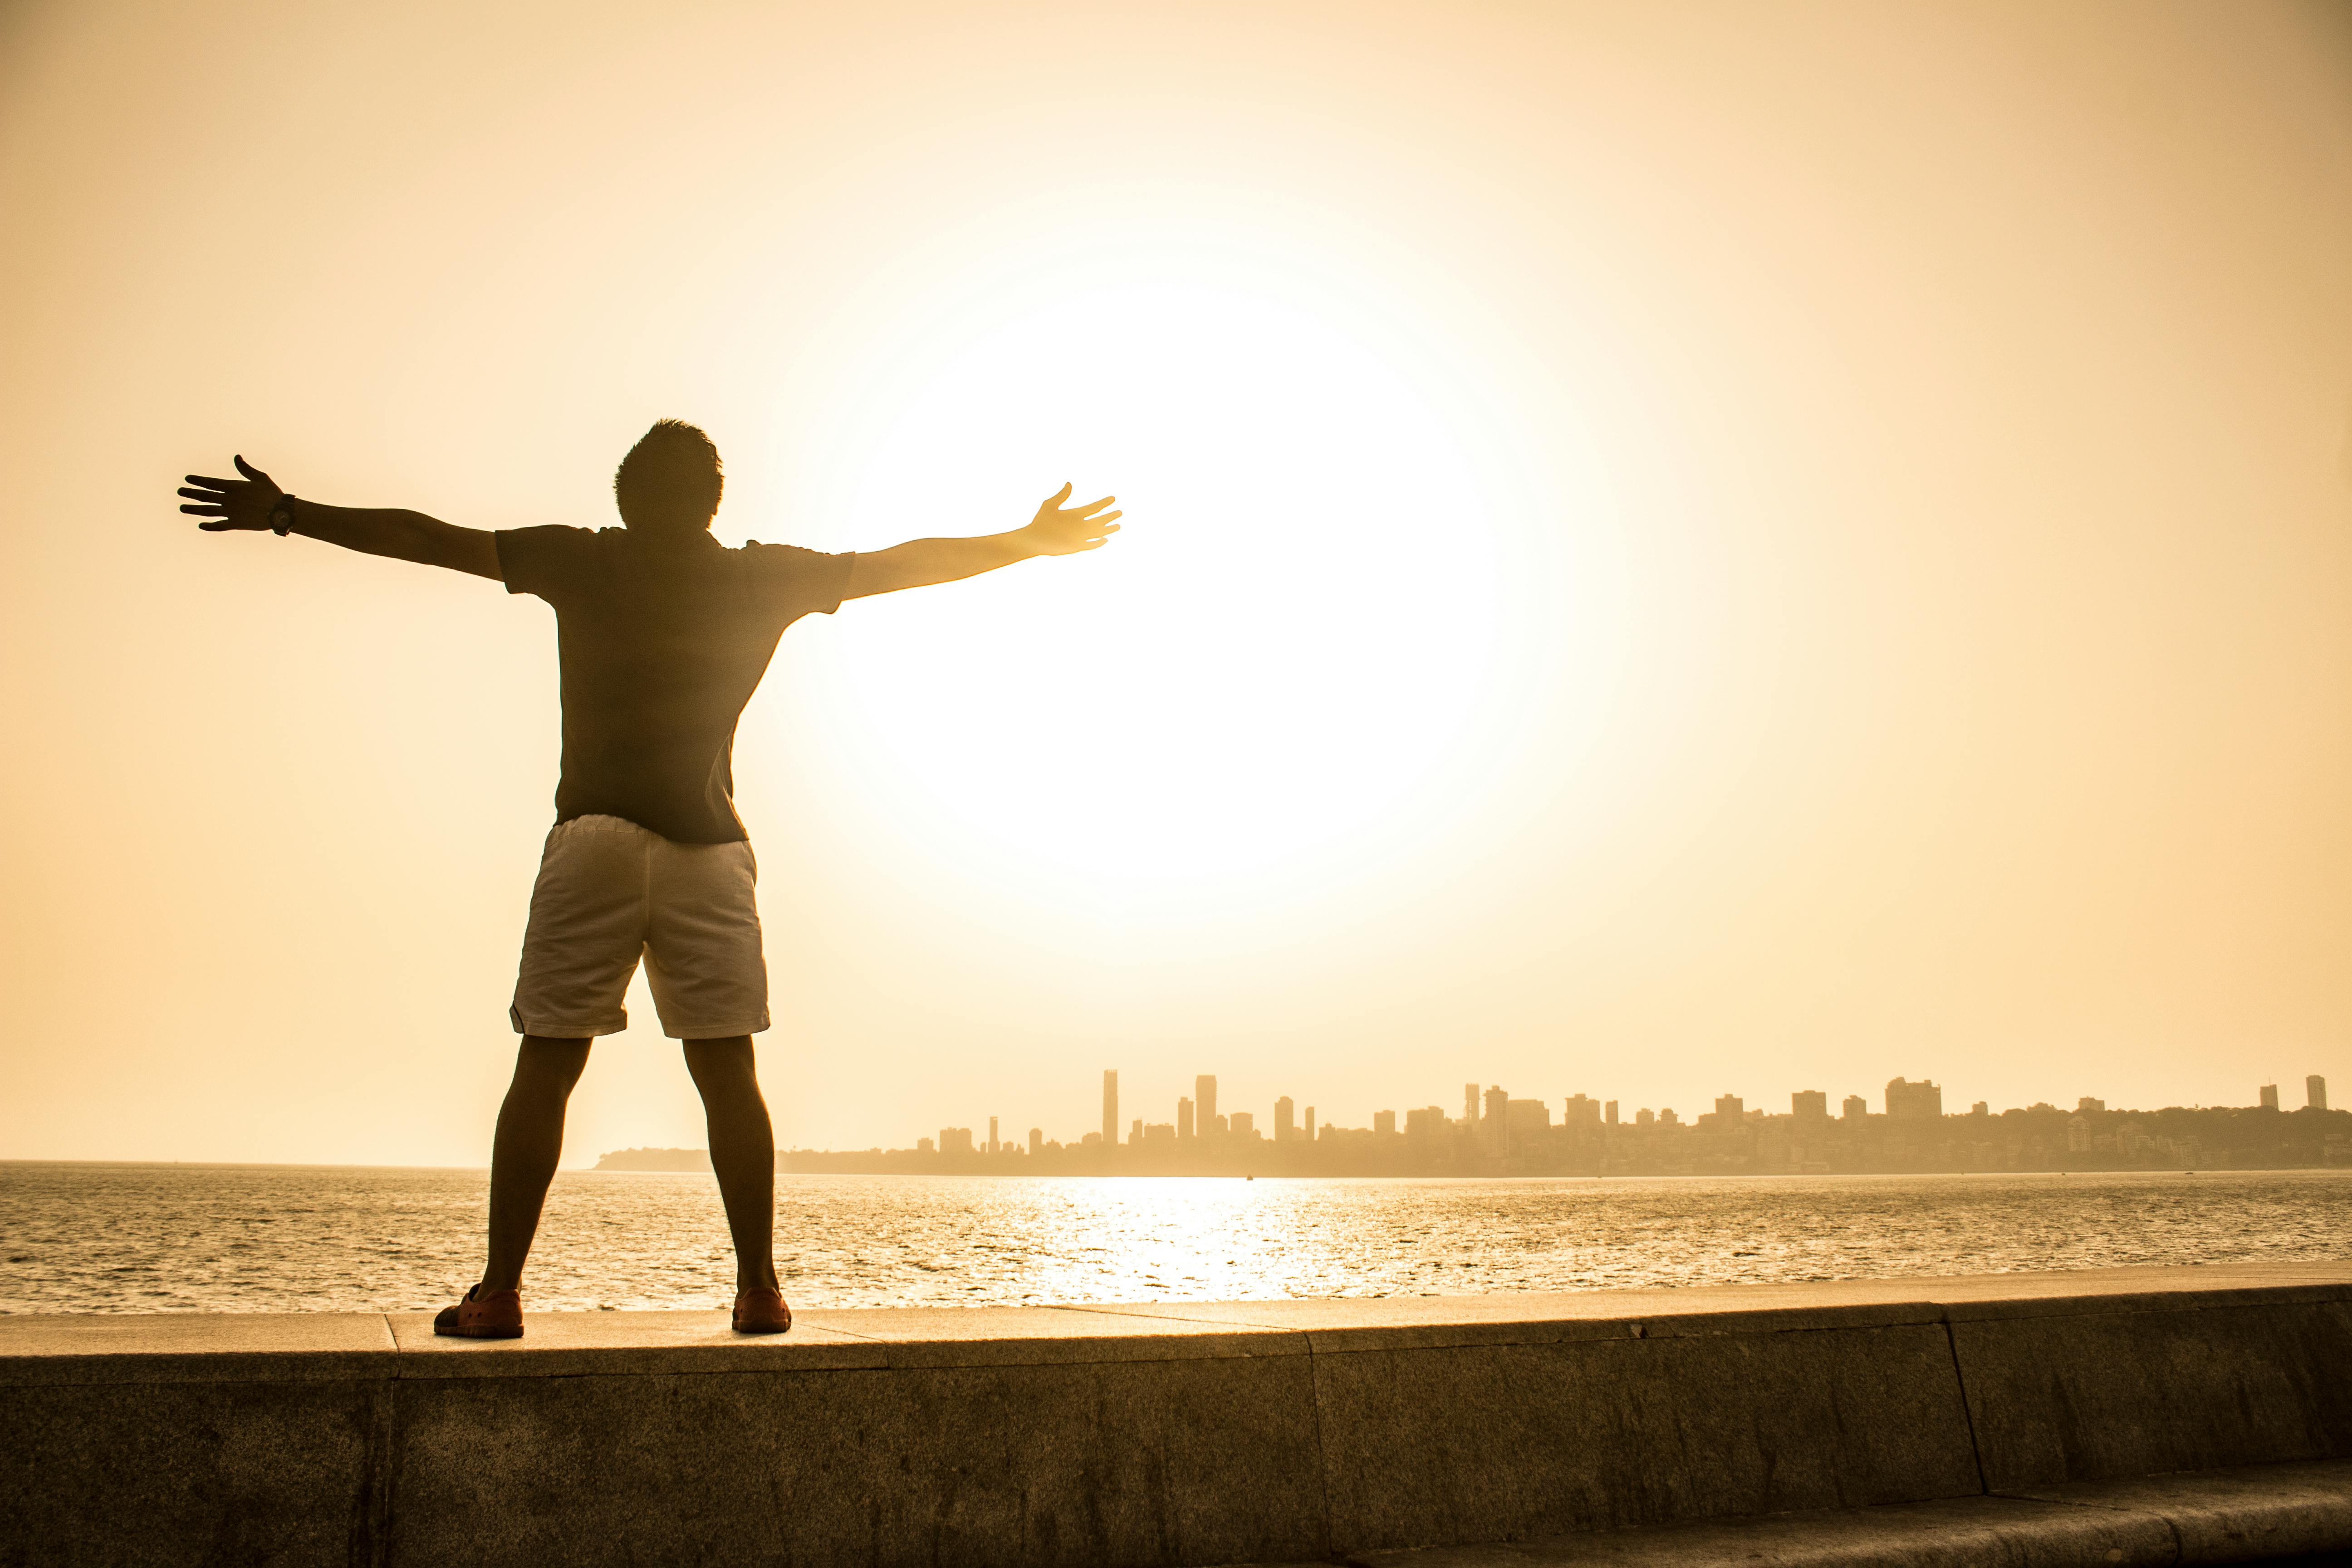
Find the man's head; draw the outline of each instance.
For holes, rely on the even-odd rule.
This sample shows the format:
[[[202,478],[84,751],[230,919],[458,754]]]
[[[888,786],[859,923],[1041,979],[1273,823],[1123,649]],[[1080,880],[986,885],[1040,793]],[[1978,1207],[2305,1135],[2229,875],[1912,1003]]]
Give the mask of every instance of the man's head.
[[[614,476],[615,499],[624,522],[634,531],[658,537],[688,537],[707,530],[720,501],[724,474],[716,447],[701,429],[676,419],[657,420],[625,457]]]

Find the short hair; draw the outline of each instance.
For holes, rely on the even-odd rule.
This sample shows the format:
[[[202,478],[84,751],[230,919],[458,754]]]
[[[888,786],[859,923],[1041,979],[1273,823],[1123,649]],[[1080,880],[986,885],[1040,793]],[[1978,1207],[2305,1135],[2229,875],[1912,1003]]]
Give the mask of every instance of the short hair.
[[[723,468],[715,445],[700,428],[675,418],[657,420],[626,454],[614,475],[614,500],[625,525],[655,533],[685,533],[707,529],[718,508],[723,490]]]

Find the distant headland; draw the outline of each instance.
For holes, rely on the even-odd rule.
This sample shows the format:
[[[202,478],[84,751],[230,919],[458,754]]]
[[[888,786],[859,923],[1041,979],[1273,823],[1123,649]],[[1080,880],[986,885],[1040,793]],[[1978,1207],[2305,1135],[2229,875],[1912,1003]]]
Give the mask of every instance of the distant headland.
[[[623,1149],[603,1154],[593,1168],[600,1171],[710,1172],[712,1168],[708,1149],[649,1148]]]

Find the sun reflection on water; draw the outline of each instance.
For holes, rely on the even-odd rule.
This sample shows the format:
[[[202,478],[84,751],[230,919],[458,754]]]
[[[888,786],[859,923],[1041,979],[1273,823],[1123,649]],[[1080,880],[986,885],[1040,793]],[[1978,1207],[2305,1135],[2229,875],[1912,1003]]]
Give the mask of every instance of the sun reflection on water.
[[[1473,1294],[2341,1257],[2352,1172],[2157,1174],[1487,1181],[782,1176],[778,1182],[778,1263],[793,1302],[810,1308]],[[0,1273],[0,1311],[411,1310],[445,1304],[478,1269],[487,1173],[478,1171],[0,1163],[0,1226],[9,1267]],[[709,1175],[567,1172],[557,1179],[525,1287],[534,1310],[711,1307],[731,1297],[732,1265],[715,1186]]]

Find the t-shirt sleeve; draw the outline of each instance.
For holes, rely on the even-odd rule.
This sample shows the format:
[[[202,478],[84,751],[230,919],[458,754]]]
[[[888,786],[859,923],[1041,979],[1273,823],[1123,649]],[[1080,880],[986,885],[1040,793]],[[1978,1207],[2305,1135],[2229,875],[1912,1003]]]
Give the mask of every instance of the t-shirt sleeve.
[[[552,601],[577,574],[588,544],[596,536],[589,530],[560,525],[495,531],[494,538],[503,580],[509,594],[531,594]]]
[[[763,609],[781,625],[810,613],[831,614],[839,607],[847,588],[854,558],[853,552],[827,553],[792,546],[752,542],[748,548],[753,591]]]

